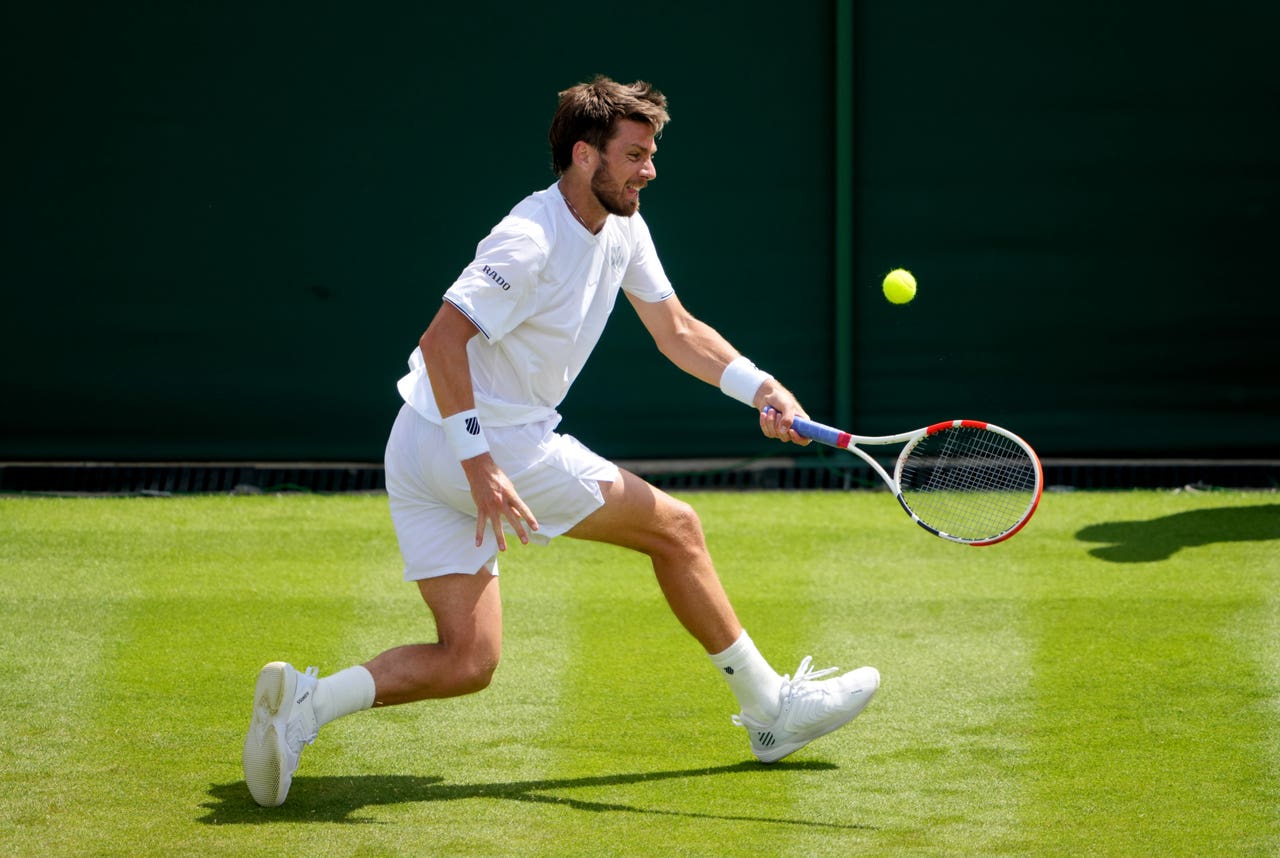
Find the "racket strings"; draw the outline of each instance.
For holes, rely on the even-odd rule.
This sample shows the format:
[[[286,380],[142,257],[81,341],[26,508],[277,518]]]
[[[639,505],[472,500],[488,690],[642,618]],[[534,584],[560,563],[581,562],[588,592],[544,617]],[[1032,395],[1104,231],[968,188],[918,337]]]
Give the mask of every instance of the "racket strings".
[[[1038,471],[1033,455],[1014,439],[986,428],[961,426],[948,428],[924,438],[911,449],[900,470],[900,485],[904,503],[927,525],[950,535],[974,541],[999,536],[1017,525],[1031,509],[1037,493]]]

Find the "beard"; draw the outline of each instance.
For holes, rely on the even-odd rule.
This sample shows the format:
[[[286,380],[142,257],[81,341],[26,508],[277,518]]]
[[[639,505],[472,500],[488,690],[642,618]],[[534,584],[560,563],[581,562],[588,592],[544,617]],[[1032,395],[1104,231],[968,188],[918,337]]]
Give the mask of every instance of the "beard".
[[[630,217],[638,211],[639,205],[639,198],[630,199],[625,196],[625,185],[620,189],[615,190],[610,186],[608,169],[608,165],[602,157],[601,162],[592,176],[591,183],[591,189],[598,202],[608,213],[622,217]]]

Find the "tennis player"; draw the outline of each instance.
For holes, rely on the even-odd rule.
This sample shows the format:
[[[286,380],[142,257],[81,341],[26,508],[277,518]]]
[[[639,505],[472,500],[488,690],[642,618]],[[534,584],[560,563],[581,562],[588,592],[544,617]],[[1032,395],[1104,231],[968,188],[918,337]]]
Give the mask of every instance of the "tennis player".
[[[436,642],[402,646],[324,678],[277,661],[264,666],[256,681],[252,718],[242,757],[247,786],[258,804],[275,807],[285,801],[303,748],[333,719],[369,708],[472,693],[486,688],[499,662],[502,631],[498,560],[511,538],[540,544],[560,535],[622,546],[647,554],[671,611],[706,651],[741,708],[732,722],[746,728],[754,755],[763,762],[777,761],[860,714],[879,686],[879,673],[869,666],[836,676],[835,667],[813,672],[807,656],[793,677],[778,675],[739,622],[716,573],[696,511],[558,431],[558,407],[596,344],[621,290],[660,349],[676,366],[758,411],[763,435],[785,442],[808,443],[789,428],[794,417],[803,413],[794,395],[684,308],[665,274],[639,207],[641,193],[655,177],[656,140],[668,119],[665,96],[643,81],[626,86],[601,76],[561,92],[549,135],[557,182],[523,199],[479,244],[474,260],[445,292],[442,305],[409,358],[409,372],[397,385],[404,401],[386,444],[386,485],[406,579],[415,582],[436,623]]]

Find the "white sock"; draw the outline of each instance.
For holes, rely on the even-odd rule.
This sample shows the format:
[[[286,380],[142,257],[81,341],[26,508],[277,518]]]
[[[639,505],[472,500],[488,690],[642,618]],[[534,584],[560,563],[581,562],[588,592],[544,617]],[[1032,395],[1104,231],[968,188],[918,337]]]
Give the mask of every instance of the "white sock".
[[[373,707],[376,691],[373,677],[365,667],[357,665],[320,679],[316,688],[313,705],[317,720],[317,727],[323,726],[334,719]]]
[[[721,653],[710,655],[711,660],[725,678],[742,709],[743,714],[757,721],[768,723],[777,717],[780,708],[779,693],[782,680],[760,653],[744,629],[736,642]]]

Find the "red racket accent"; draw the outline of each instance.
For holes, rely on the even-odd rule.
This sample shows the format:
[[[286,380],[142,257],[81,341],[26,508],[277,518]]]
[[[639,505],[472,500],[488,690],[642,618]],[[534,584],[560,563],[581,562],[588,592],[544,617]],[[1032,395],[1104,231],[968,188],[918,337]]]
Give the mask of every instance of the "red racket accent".
[[[945,430],[954,428],[965,427],[983,429],[987,428],[988,424],[984,421],[964,420],[953,420],[936,423],[928,427],[924,430],[926,435],[932,435]]]

